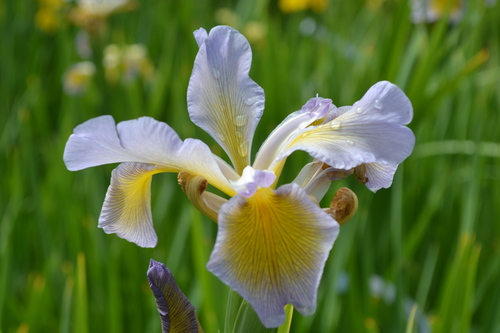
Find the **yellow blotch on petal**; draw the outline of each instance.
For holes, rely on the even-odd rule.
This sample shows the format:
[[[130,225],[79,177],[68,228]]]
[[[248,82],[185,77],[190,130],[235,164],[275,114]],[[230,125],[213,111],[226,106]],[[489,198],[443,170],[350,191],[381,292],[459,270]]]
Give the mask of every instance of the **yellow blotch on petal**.
[[[216,245],[207,268],[250,302],[266,327],[275,327],[281,325],[284,315],[283,307],[287,304],[293,304],[298,311],[306,316],[314,311],[317,287],[324,264],[338,232],[338,225],[330,216],[317,206],[297,184],[288,184],[274,190],[270,188],[261,188],[250,198],[233,198],[219,211],[219,231]]]

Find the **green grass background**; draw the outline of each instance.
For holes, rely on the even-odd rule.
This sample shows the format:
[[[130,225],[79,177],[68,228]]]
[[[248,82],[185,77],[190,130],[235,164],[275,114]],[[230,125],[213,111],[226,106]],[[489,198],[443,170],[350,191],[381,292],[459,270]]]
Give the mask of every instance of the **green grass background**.
[[[143,249],[98,229],[97,220],[114,165],[73,172],[67,171],[62,160],[64,146],[74,127],[86,120],[106,113],[120,121],[148,115],[168,123],[184,138],[197,137],[208,143],[215,153],[222,153],[211,138],[188,120],[186,90],[197,48],[191,32],[200,27],[210,28],[218,24],[215,13],[221,6],[236,11],[242,22],[257,21],[268,27],[263,41],[253,44],[252,78],[266,90],[266,110],[255,135],[254,151],[278,123],[316,94],[331,98],[337,106],[353,104],[375,81],[390,80],[404,89],[414,106],[414,118],[410,126],[418,139],[413,154],[399,167],[392,188],[374,194],[351,180],[334,183],[322,206],[327,206],[336,188],[347,185],[358,194],[360,207],[356,217],[343,227],[327,263],[318,294],[317,312],[308,318],[295,312],[290,332],[500,332],[500,28],[500,5],[488,8],[483,1],[468,1],[462,20],[452,25],[445,19],[433,24],[412,25],[407,1],[387,1],[374,10],[361,0],[343,1],[331,0],[323,14],[306,11],[290,14],[281,13],[274,1],[257,0],[223,1],[140,1],[137,10],[110,16],[106,33],[94,41],[94,58],[98,70],[87,93],[78,97],[65,95],[62,88],[62,74],[73,63],[81,60],[75,49],[75,37],[79,29],[67,22],[53,33],[46,33],[35,27],[34,18],[38,5],[36,1],[0,1],[0,170],[0,332],[160,332],[160,325],[153,297],[147,284],[146,273],[150,258],[163,262],[171,269],[182,289],[195,305],[206,332],[223,330],[228,288],[204,269],[215,240],[216,225],[196,211],[181,191],[173,174],[154,176],[152,206],[159,243],[155,249]],[[103,45],[144,43],[158,72],[155,84],[110,85],[104,79],[101,54]],[[298,152],[288,160],[283,177],[285,181],[293,179],[308,157]],[[309,37],[300,33],[300,25],[306,17],[316,23],[316,32]],[[378,293],[373,282],[379,281]]]

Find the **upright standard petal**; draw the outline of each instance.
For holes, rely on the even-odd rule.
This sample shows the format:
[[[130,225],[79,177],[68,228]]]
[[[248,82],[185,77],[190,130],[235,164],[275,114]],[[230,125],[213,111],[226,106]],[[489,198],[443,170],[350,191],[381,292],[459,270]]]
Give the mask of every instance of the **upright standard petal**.
[[[123,162],[135,162],[152,164],[162,166],[162,172],[178,172],[183,170],[193,174],[203,175],[211,184],[229,195],[235,194],[226,177],[231,167],[225,167],[223,175],[220,165],[224,162],[214,156],[207,145],[197,139],[187,139],[182,141],[174,130],[166,124],[147,117],[120,122],[116,127],[114,120],[111,116],[102,116],[90,120],[76,127],[66,145],[64,153],[64,160],[68,169],[73,171],[104,164]],[[233,178],[237,180],[238,176],[235,172]]]
[[[325,262],[338,234],[339,226],[336,221],[317,206],[297,184],[286,184],[274,191],[269,188],[261,188],[252,197],[248,198],[238,195],[222,206],[219,215],[219,229],[214,250],[211,255],[207,268],[224,282],[239,293],[252,305],[265,327],[276,327],[282,324],[285,318],[284,305],[291,304],[304,315],[310,315],[315,311],[317,291]]]
[[[166,171],[160,166],[141,163],[121,163],[112,173],[112,178],[99,219],[99,227],[103,229],[107,234],[116,233],[119,237],[134,243],[142,247],[156,247],[157,237],[153,226],[150,201],[150,188],[152,176],[157,173]]]
[[[264,106],[264,90],[248,76],[251,65],[252,56],[250,46],[247,40],[236,30],[226,26],[219,26],[212,29],[208,35],[203,28],[195,32],[195,37],[200,48],[195,60],[193,71],[189,83],[187,96],[189,114],[193,122],[212,136],[225,150],[239,174],[250,162],[251,145],[255,129],[262,115]]]
[[[319,126],[311,126],[298,135],[294,139],[278,158],[278,160],[284,158],[296,150],[304,150],[314,157],[336,169],[347,170],[364,163],[380,163],[390,165],[397,165],[410,155],[414,146],[415,138],[411,130],[405,126],[412,118],[412,109],[411,104],[406,96],[398,87],[388,82],[379,82],[370,89],[361,100],[348,109],[344,108],[333,119]],[[329,119],[329,114],[325,119]]]
[[[190,333],[194,333],[203,332],[197,320],[195,308],[181,290],[177,284],[169,269],[165,267],[162,263],[151,260],[147,275],[150,287],[155,297],[159,314],[162,322],[162,333],[173,333],[177,332]]]

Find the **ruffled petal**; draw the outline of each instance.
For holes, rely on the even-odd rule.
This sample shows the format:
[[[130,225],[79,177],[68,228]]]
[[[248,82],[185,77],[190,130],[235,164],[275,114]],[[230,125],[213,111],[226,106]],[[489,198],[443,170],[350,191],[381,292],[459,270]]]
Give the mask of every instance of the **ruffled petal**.
[[[147,117],[120,122],[116,127],[114,120],[111,116],[102,116],[90,120],[76,127],[73,134],[69,138],[64,151],[64,160],[68,169],[73,171],[104,164],[123,162],[135,162],[161,165],[164,172],[178,172],[184,170],[190,173],[203,175],[212,185],[230,195],[236,194],[226,178],[232,169],[228,166],[224,168],[224,174],[220,165],[224,162],[213,155],[207,145],[197,139],[187,139],[182,141],[174,130],[166,124]],[[238,175],[233,171],[232,179],[237,179]]]
[[[164,172],[164,168],[160,166],[141,163],[121,163],[112,173],[111,183],[108,189],[101,213],[99,219],[99,227],[103,229],[107,234],[116,233],[119,237],[134,243],[142,247],[156,247],[157,237],[153,226],[150,201],[150,189],[152,176],[157,173]]]
[[[162,333],[182,332],[189,333],[197,333],[203,331],[199,325],[195,311],[195,307],[190,302],[180,289],[169,269],[165,267],[162,263],[151,260],[147,275],[150,287],[155,297],[159,314],[162,322]]]
[[[382,188],[389,188],[392,184],[393,178],[395,173],[397,169],[397,165],[390,165],[378,163],[366,163],[366,177],[368,178],[368,182],[365,184],[371,191],[375,192]]]
[[[382,81],[373,85],[358,102],[354,103],[353,108],[355,112],[361,115],[365,118],[371,119],[375,122],[387,122],[402,125],[406,125],[413,119],[413,108],[411,102],[402,90],[397,86],[387,81]]]
[[[200,29],[195,32],[195,37],[200,48],[196,58],[188,89],[188,110],[192,121],[212,136],[227,153],[236,169],[240,175],[245,166],[249,165],[251,145],[255,129],[262,115],[264,106],[264,90],[248,76],[251,65],[252,56],[250,46],[244,36],[234,29],[226,26],[219,26],[212,29],[208,35],[204,29]]]
[[[310,315],[315,311],[317,291],[325,262],[338,234],[339,226],[335,220],[317,206],[297,184],[286,184],[274,191],[269,188],[261,188],[252,197],[248,198],[238,195],[222,206],[219,215],[219,229],[214,249],[207,267],[210,271],[239,293],[250,303],[265,327],[276,327],[282,324],[285,318],[284,305],[291,304],[304,315]]]
[[[347,111],[343,107],[336,118],[319,126],[310,126],[300,133],[278,157],[277,160],[283,159],[296,150],[304,150],[314,157],[336,169],[347,170],[364,163],[380,163],[390,165],[396,165],[400,163],[410,155],[416,142],[412,131],[404,125],[410,121],[412,116],[412,105],[402,91],[396,86],[388,82],[379,82],[370,89],[364,97]]]

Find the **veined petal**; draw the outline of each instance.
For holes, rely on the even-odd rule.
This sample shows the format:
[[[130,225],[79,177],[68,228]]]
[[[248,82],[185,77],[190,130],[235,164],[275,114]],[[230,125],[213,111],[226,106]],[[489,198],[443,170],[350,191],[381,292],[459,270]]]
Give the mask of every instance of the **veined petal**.
[[[365,163],[366,169],[366,177],[368,178],[368,182],[365,184],[371,191],[375,192],[382,188],[389,188],[392,184],[393,178],[397,168],[397,165],[390,165],[378,163]]]
[[[188,88],[188,110],[192,121],[212,136],[227,153],[236,169],[240,175],[245,166],[249,165],[251,145],[255,129],[262,115],[264,106],[264,90],[248,76],[251,65],[252,56],[250,46],[244,36],[234,29],[226,26],[219,26],[212,29],[208,35],[204,29],[195,31],[195,37],[200,48],[196,57]]]
[[[387,82],[379,82],[370,89],[364,97],[347,111],[344,107],[336,118],[319,126],[311,126],[295,137],[288,147],[278,156],[277,161],[284,158],[296,150],[304,150],[314,157],[336,169],[347,170],[364,163],[380,163],[390,165],[397,165],[410,155],[414,147],[415,139],[412,131],[404,125],[410,121],[412,116],[412,108],[408,99],[398,87]]]
[[[162,263],[151,260],[147,275],[150,287],[155,297],[159,314],[162,322],[162,333],[169,333],[181,332],[186,333],[194,333],[203,332],[198,322],[194,307],[183,293],[177,284],[172,274],[169,269],[165,267]]]
[[[99,219],[99,227],[103,229],[107,234],[115,233],[120,237],[136,244],[142,247],[156,247],[157,237],[153,226],[150,199],[150,188],[152,176],[157,173],[164,172],[166,169],[160,166],[141,163],[121,163],[112,173],[111,183],[108,189],[101,213]]]
[[[413,119],[413,109],[409,99],[399,87],[387,81],[380,81],[373,85],[358,102],[354,103],[353,107],[356,112],[366,118],[372,119],[375,122],[388,122],[402,125],[406,125]]]
[[[315,204],[297,184],[288,184],[282,186],[275,191],[269,188],[260,188],[250,199],[239,195],[234,197],[221,207],[219,214],[219,229],[214,249],[207,267],[214,274],[244,297],[252,305],[265,327],[276,327],[282,324],[285,318],[284,305],[291,304],[305,316],[314,313],[318,287],[326,260],[339,231],[339,224]]]
[[[262,170],[270,169],[277,173],[278,168],[272,166],[272,162],[274,162],[279,154],[289,145],[292,140],[308,126],[315,121],[324,117],[334,107],[331,100],[318,97],[310,99],[300,110],[292,113],[271,133],[262,145],[257,154],[253,167]]]
[[[208,146],[199,140],[189,139],[182,141],[174,130],[166,124],[147,117],[120,122],[116,127],[114,120],[111,116],[103,116],[91,119],[75,128],[74,132],[69,138],[64,151],[64,160],[68,169],[73,171],[104,164],[123,162],[135,162],[161,165],[163,172],[178,172],[184,170],[190,173],[203,175],[209,183],[230,195],[235,194],[226,177],[231,168],[227,166],[222,173],[220,165],[224,162],[212,154]],[[232,178],[236,179],[238,175],[234,172]]]

